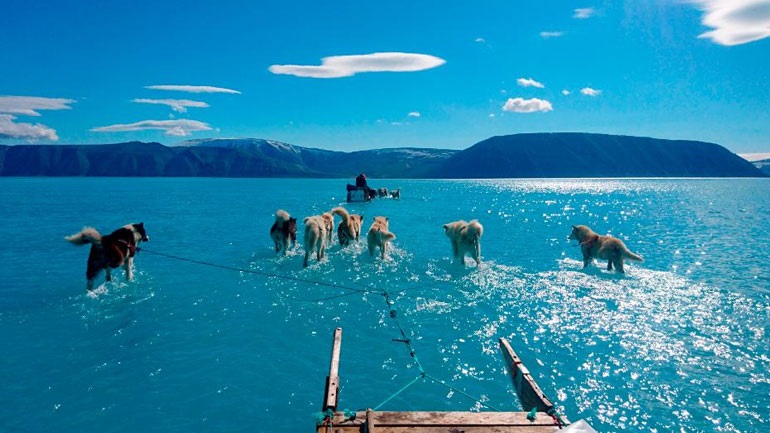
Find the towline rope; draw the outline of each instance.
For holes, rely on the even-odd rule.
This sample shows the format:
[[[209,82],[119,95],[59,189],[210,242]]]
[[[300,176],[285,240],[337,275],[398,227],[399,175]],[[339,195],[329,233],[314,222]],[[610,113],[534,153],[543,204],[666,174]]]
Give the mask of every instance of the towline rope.
[[[368,289],[358,289],[332,283],[328,283],[284,275],[270,273],[232,266],[222,265],[204,261],[192,259],[170,254],[163,253],[142,248],[141,251],[147,253],[205,266],[228,270],[265,276],[272,277],[306,283],[329,287],[342,289],[357,293],[378,293],[379,291]]]
[[[329,300],[357,293],[362,294],[368,294],[377,293],[382,295],[387,305],[390,318],[394,321],[399,330],[401,337],[400,339],[395,338],[391,341],[404,343],[407,347],[419,370],[419,375],[375,407],[375,411],[422,379],[428,379],[464,396],[485,407],[497,412],[503,411],[484,402],[479,398],[473,396],[427,373],[420,362],[410,339],[398,319],[398,312],[392,307],[395,303],[391,298],[388,291],[372,289],[359,289],[332,283],[328,283],[295,277],[218,264],[150,250],[143,247],[141,251],[147,253],[195,264],[228,270],[276,278],[346,290],[352,293],[336,295],[318,300]],[[439,281],[420,285],[398,291],[401,293],[444,283],[446,281]],[[331,421],[333,417],[326,413],[320,413],[322,420],[326,419],[328,429],[332,428]],[[562,425],[566,425],[554,410],[553,413],[548,413]]]
[[[343,289],[349,291],[350,293],[335,295],[323,298],[313,299],[301,299],[301,301],[312,302],[317,302],[334,299],[347,296],[354,294],[379,294],[383,292],[373,287],[365,289],[354,288],[334,283],[327,283],[319,281],[265,272],[238,267],[218,264],[210,262],[187,258],[181,256],[154,251],[142,247],[141,251],[147,253],[190,263],[222,269],[288,280],[333,288]],[[445,281],[436,281],[431,283],[421,284],[401,290],[400,292],[406,292],[422,288],[425,288],[445,283]]]
[[[391,339],[395,342],[404,343],[409,350],[410,355],[414,360],[419,370],[420,374],[406,385],[397,391],[374,408],[375,411],[416,383],[421,379],[429,379],[436,383],[444,386],[452,391],[460,394],[483,406],[498,412],[502,411],[484,402],[479,398],[473,396],[448,384],[444,381],[429,375],[425,370],[419,360],[409,337],[398,319],[398,313],[392,306],[396,303],[390,299],[390,294],[386,291],[382,291],[382,294],[388,307],[389,315],[393,320],[398,328],[402,338],[398,339]]]

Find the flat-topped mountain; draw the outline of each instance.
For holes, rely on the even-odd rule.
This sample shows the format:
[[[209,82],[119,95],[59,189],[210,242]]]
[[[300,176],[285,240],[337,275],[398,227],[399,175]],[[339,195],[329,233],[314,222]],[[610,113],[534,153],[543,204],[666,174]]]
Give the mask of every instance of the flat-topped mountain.
[[[711,143],[583,133],[538,133],[493,137],[478,143],[463,151],[421,148],[398,148],[345,152],[308,148],[270,140],[246,138],[240,139],[207,139],[186,141],[170,147],[157,143],[132,142],[97,145],[30,145],[0,146],[0,176],[101,176],[260,177],[328,177],[351,178],[362,172],[373,178],[505,178],[528,177],[763,177],[764,173],[748,162],[719,145]]]
[[[429,175],[452,178],[611,177],[746,177],[763,176],[755,166],[717,144],[695,141],[669,140],[639,137],[581,133],[536,133],[492,137],[452,156],[436,171]]]

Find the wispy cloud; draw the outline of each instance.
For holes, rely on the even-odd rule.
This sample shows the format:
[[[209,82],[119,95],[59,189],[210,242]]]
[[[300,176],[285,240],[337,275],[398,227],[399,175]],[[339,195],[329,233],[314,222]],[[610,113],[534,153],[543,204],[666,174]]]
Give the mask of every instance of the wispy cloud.
[[[165,135],[174,136],[189,136],[192,132],[213,130],[208,124],[194,120],[180,119],[175,120],[146,120],[129,124],[118,124],[94,128],[90,131],[97,132],[128,132],[146,130],[160,130],[165,131]]]
[[[181,85],[151,85],[144,88],[155,90],[175,91],[193,93],[217,93],[240,94],[242,93],[236,90],[225,88],[209,86]]]
[[[509,98],[502,108],[503,111],[506,111],[520,113],[545,112],[552,111],[553,109],[552,105],[549,101],[536,98],[528,99],[527,100],[520,98]]]
[[[72,109],[69,105],[76,102],[75,100],[62,98],[32,97],[33,96],[0,96],[0,113],[14,114],[32,116],[41,116],[37,110],[59,110]]]
[[[698,38],[708,38],[718,44],[728,46],[738,45],[759,40],[770,36],[770,0],[692,0],[703,13],[702,24],[715,29],[701,34]]]
[[[421,117],[421,113],[420,112],[412,111],[414,112],[409,112],[408,115],[410,117],[417,117],[417,118]]]
[[[565,33],[561,31],[544,31],[539,34],[541,37],[546,39],[551,38],[555,38],[563,36]]]
[[[360,55],[331,56],[323,58],[321,66],[291,65],[273,65],[268,68],[271,73],[292,75],[300,77],[323,78],[336,78],[352,76],[357,73],[368,72],[414,72],[434,68],[444,64],[445,60],[431,55],[395,52],[385,52]]]
[[[480,43],[484,43],[486,42],[484,38],[479,37],[475,39],[475,42]]]
[[[20,123],[14,122],[15,116],[7,114],[0,114],[0,137],[6,138],[35,140],[44,139],[55,141],[59,138],[55,130],[42,124]]]
[[[561,94],[565,96],[569,95],[572,93],[569,90],[565,89],[561,91]]]
[[[544,88],[543,84],[531,78],[518,78],[516,83],[520,86],[525,87],[531,87]]]
[[[172,110],[178,112],[183,113],[187,112],[187,107],[204,108],[210,107],[207,103],[199,101],[186,100],[170,99],[135,99],[131,102],[140,103],[164,105],[170,106]]]
[[[601,90],[595,89],[588,87],[586,87],[580,90],[581,94],[593,97],[600,95],[602,92]]]
[[[574,11],[573,18],[580,19],[586,19],[591,17],[595,14],[595,10],[592,8],[576,8],[578,9],[574,9]]]

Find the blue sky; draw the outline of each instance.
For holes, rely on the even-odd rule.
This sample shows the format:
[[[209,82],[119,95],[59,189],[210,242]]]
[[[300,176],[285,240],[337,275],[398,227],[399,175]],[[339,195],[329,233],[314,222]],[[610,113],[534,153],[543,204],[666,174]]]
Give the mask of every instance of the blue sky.
[[[403,146],[463,149],[491,136],[528,132],[589,132],[711,141],[738,153],[770,152],[770,0],[612,1],[485,1],[472,3],[439,1],[335,2],[303,1],[103,1],[53,2],[4,0],[0,20],[0,144],[90,144],[140,140],[174,144],[188,139],[240,137],[266,138],[303,146],[345,151]]]

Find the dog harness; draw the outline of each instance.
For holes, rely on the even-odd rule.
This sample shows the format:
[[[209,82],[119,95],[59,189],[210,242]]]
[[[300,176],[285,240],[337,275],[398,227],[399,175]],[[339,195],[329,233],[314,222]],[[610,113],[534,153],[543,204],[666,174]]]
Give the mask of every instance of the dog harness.
[[[124,245],[127,251],[128,256],[130,257],[134,257],[136,253],[137,249],[136,245],[132,243],[130,243],[122,239],[119,239],[118,242]]]
[[[594,242],[598,241],[599,238],[597,234],[590,239],[589,239],[580,243],[581,247],[583,245],[585,245],[587,249],[588,247],[589,249],[593,246]]]

